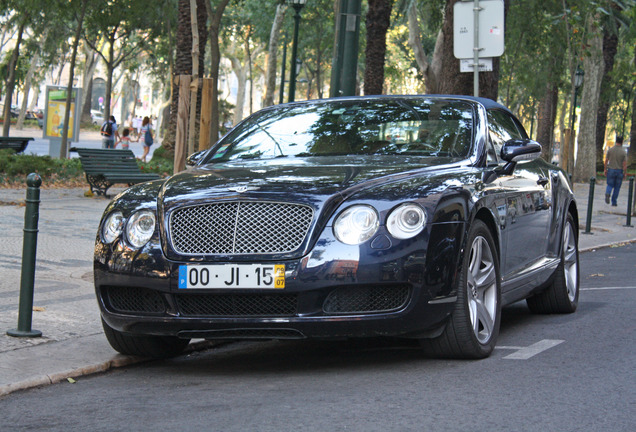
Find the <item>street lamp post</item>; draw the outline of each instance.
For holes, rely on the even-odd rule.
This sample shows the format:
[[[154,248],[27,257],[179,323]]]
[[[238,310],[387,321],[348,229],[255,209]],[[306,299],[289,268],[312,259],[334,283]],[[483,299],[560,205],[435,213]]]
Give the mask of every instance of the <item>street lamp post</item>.
[[[289,95],[289,102],[293,102],[295,99],[295,94],[297,70],[296,66],[297,60],[297,52],[298,38],[300,18],[300,12],[304,6],[307,0],[287,0],[294,8],[296,12],[294,16],[295,23],[294,26],[294,32],[292,50],[292,54],[290,72]]]
[[[583,83],[584,73],[583,69],[578,65],[574,77],[574,85],[575,89],[573,105],[571,109],[571,127],[572,131],[574,130],[575,116],[575,110],[577,102],[578,92]]]

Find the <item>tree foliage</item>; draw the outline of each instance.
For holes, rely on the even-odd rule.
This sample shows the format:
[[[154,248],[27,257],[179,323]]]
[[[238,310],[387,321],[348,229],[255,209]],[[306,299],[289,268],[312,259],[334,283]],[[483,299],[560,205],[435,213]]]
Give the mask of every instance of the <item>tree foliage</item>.
[[[491,75],[481,74],[487,93],[512,109],[545,148],[547,157],[558,141],[564,147],[565,132],[573,126],[579,132],[579,108],[572,109],[575,91],[573,79],[576,68],[592,64],[592,42],[600,33],[603,37],[603,66],[599,73],[586,72],[584,87],[577,92],[577,105],[588,108],[596,119],[582,118],[584,136],[578,135],[579,145],[595,142],[594,158],[602,158],[602,142],[618,134],[629,136],[634,132],[635,69],[636,15],[635,0],[516,0],[506,2],[505,53],[495,64],[498,71]],[[472,77],[458,72],[458,62],[452,55],[451,17],[454,0],[362,0],[357,80],[366,93],[418,93],[436,91],[472,94]],[[109,98],[118,99],[120,88],[143,74],[151,79],[165,101],[175,100],[174,73],[191,73],[191,51],[190,28],[180,31],[178,18],[189,0],[167,0],[155,3],[144,0],[103,0],[89,3],[81,43],[96,52],[108,76],[106,112],[110,112]],[[268,93],[269,103],[276,102],[287,90],[294,19],[292,9],[288,9],[280,26],[273,26],[277,8],[285,0],[198,0],[198,8],[206,12],[198,27],[208,35],[200,44],[200,75],[218,77],[219,66],[229,76],[237,76],[245,98],[238,97],[237,120],[263,105],[256,95]],[[33,68],[33,87],[44,81],[59,84],[67,81],[61,71],[70,61],[73,23],[82,2],[74,0],[0,0],[0,89],[5,99],[27,92],[26,79]],[[337,0],[309,0],[302,10],[298,49],[301,67],[297,79],[297,99],[321,98],[328,94],[334,47]],[[218,102],[214,104],[211,143],[215,141],[220,123]],[[235,90],[230,94],[225,86],[212,100],[237,101]],[[75,73],[83,73],[87,55],[81,55]],[[586,25],[592,17],[599,23],[597,31]],[[615,52],[606,47],[606,41],[612,37],[616,47]],[[21,47],[15,44],[21,24],[23,28]],[[14,63],[11,55],[17,47],[19,55]],[[13,91],[8,93],[11,74]],[[593,132],[586,126],[597,124]]]

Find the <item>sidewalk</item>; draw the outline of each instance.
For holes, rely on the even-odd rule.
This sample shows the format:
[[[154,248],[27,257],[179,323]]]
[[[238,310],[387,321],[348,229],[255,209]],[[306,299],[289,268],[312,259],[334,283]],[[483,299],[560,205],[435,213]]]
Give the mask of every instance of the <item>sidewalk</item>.
[[[109,200],[101,197],[84,198],[85,189],[41,189],[32,329],[42,330],[43,336],[39,338],[14,338],[6,335],[6,331],[17,327],[24,217],[24,201],[27,191],[0,189],[0,230],[3,246],[0,250],[0,264],[4,270],[0,279],[0,397],[14,391],[52,383],[138,362],[144,359],[120,355],[111,349],[102,333],[98,309],[93,290],[92,275],[93,247],[98,223]],[[596,185],[592,217],[591,234],[583,234],[586,224],[589,184],[575,184],[581,231],[579,249],[585,251],[636,240],[636,228],[625,227],[628,187],[627,181],[623,186],[617,208],[604,203],[604,182]],[[200,341],[191,348],[198,349],[211,345],[204,341]],[[114,187],[110,190],[113,195],[124,189]],[[631,224],[636,225],[636,217]]]

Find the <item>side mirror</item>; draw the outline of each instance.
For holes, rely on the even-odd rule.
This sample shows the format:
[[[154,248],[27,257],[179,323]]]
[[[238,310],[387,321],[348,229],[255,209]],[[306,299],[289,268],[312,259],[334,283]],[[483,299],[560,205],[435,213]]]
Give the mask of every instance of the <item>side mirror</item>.
[[[208,150],[202,150],[197,152],[196,152],[187,157],[185,162],[186,166],[195,166],[203,157],[207,151]]]
[[[501,150],[501,158],[507,162],[517,162],[527,160],[533,160],[540,157],[542,148],[540,144],[530,139],[513,139],[505,142]]]
[[[540,144],[530,139],[512,139],[505,142],[501,150],[501,159],[507,162],[505,166],[496,170],[498,175],[511,175],[517,163],[521,161],[534,160],[540,157],[542,148]]]

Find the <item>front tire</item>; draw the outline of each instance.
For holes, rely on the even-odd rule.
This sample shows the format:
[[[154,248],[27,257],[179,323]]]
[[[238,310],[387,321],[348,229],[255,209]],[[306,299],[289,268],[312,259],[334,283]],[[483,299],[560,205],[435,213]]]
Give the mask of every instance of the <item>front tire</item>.
[[[528,306],[531,312],[539,314],[572,313],[578,308],[579,289],[578,240],[574,226],[574,221],[572,215],[568,214],[564,228],[561,249],[561,261],[557,268],[553,281],[549,287],[544,291],[526,300]]]
[[[425,353],[436,357],[477,359],[488,357],[494,349],[499,331],[501,315],[501,297],[498,255],[492,235],[485,223],[475,219],[468,233],[467,244],[459,273],[457,288],[457,298],[454,311],[442,334],[437,338],[420,340]]]
[[[106,337],[112,348],[122,354],[142,357],[157,358],[166,358],[173,357],[182,353],[191,340],[189,339],[181,339],[176,337],[166,336],[158,336],[146,335],[144,336],[127,334],[111,328],[102,318],[102,326]]]

